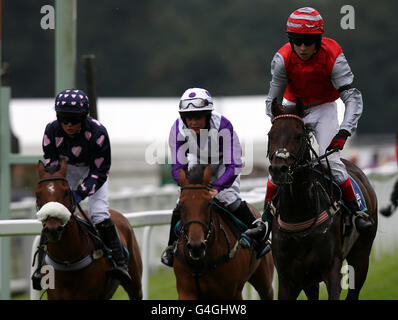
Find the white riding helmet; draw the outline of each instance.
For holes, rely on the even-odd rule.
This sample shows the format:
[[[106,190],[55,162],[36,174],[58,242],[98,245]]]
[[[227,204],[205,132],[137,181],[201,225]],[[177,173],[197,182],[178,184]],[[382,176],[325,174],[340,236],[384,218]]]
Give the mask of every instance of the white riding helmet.
[[[200,88],[188,88],[183,94],[180,99],[179,108],[179,112],[193,112],[210,111],[214,110],[213,104],[213,100],[210,94],[207,90]]]

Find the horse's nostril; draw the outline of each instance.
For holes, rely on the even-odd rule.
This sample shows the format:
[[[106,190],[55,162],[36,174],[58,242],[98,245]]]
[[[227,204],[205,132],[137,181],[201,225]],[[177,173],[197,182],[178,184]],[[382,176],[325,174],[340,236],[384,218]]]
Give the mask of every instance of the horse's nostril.
[[[281,165],[280,171],[283,173],[287,173],[288,171],[288,166],[284,165],[282,167]]]

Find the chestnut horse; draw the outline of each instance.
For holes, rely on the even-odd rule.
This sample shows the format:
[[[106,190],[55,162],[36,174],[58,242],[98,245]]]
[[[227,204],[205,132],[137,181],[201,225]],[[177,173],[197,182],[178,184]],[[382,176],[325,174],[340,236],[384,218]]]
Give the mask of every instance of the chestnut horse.
[[[242,290],[247,280],[255,287],[262,299],[273,299],[273,289],[272,285],[274,268],[271,253],[257,260],[256,253],[251,249],[241,247],[239,240],[232,231],[224,216],[214,208],[208,187],[211,177],[211,167],[198,165],[190,171],[187,178],[184,170],[180,169],[179,176],[181,191],[179,202],[181,210],[181,219],[183,230],[175,253],[174,270],[176,278],[178,295],[179,299],[242,299]],[[258,217],[260,216],[257,210],[252,207]]]
[[[38,216],[45,211],[46,218],[42,223],[48,241],[47,246],[47,256],[55,263],[54,270],[55,280],[53,289],[47,289],[48,300],[59,299],[110,299],[121,282],[105,275],[111,268],[110,261],[105,255],[103,249],[96,246],[96,235],[81,222],[74,213],[75,203],[72,192],[66,179],[67,164],[63,160],[59,170],[51,173],[47,171],[40,160],[37,166],[39,180],[36,191],[37,206],[39,210]],[[128,269],[133,283],[123,286],[131,299],[142,299],[141,279],[142,275],[142,264],[140,252],[134,232],[126,218],[119,212],[110,209],[111,218],[116,226],[121,240],[129,255]]]
[[[272,227],[272,250],[279,281],[278,299],[296,299],[302,289],[309,299],[319,299],[319,282],[324,281],[327,287],[329,299],[339,299],[342,288],[341,283],[342,276],[341,272],[343,260],[347,259],[348,269],[349,288],[346,299],[358,299],[360,291],[366,279],[369,263],[369,257],[377,228],[377,198],[372,186],[362,171],[349,161],[343,160],[349,174],[357,183],[361,190],[367,206],[367,213],[374,223],[370,231],[359,234],[354,227],[354,222],[343,224],[342,208],[338,195],[338,190],[325,175],[317,173],[313,167],[324,156],[318,157],[312,148],[309,133],[303,122],[304,105],[299,101],[296,106],[283,107],[274,100],[272,105],[273,123],[269,134],[268,154],[273,181],[280,189],[276,200],[275,198],[276,212]],[[316,157],[311,157],[312,152]]]

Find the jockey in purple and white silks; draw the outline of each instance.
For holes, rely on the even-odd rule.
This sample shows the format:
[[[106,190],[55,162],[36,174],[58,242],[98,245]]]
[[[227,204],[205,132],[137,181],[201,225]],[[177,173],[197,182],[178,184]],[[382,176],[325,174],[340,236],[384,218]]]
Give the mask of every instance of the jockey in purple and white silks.
[[[299,97],[306,106],[306,114],[303,119],[305,126],[311,129],[318,144],[320,155],[335,148],[342,150],[347,139],[355,132],[363,109],[363,105],[361,92],[352,85],[354,77],[341,47],[335,40],[322,36],[324,29],[324,21],[318,11],[309,7],[304,7],[296,10],[289,16],[286,28],[289,42],[280,48],[273,58],[271,65],[272,78],[268,95],[266,99],[266,113],[272,120],[271,105],[275,98],[282,100],[282,105],[293,105]],[[371,221],[362,218],[365,214],[360,211],[347,169],[341,160],[339,151],[328,156],[333,178],[340,186],[346,204],[349,208],[353,215],[357,216],[356,226],[359,232],[368,229],[372,225]],[[268,179],[265,201],[263,219],[271,223],[272,218],[270,202],[277,192],[277,187],[273,184],[271,174]],[[343,122],[339,126],[336,100],[340,97],[345,105],[345,110]],[[324,158],[321,163],[327,163]]]
[[[88,197],[88,210],[91,221],[96,227],[106,246],[112,250],[112,258],[114,265],[113,274],[130,279],[127,269],[127,262],[124,256],[123,249],[115,226],[109,215],[108,184],[108,179],[111,162],[111,149],[109,137],[106,129],[99,121],[88,116],[89,110],[89,101],[87,96],[82,90],[74,89],[67,89],[57,95],[55,101],[55,108],[57,119],[47,124],[42,142],[46,168],[60,165],[61,160],[67,160],[67,179],[75,197],[77,203]],[[39,288],[41,276],[40,272],[41,264],[44,258],[39,250],[39,267],[32,277],[34,285]],[[47,242],[43,233],[40,241],[41,245]]]
[[[246,224],[250,229],[246,231],[246,234],[256,240],[262,240],[265,234],[264,224],[256,220],[247,203],[240,198],[240,174],[242,166],[241,156],[242,151],[239,139],[230,121],[225,117],[214,111],[213,98],[207,90],[200,88],[190,88],[185,91],[181,97],[179,105],[180,116],[174,123],[169,134],[169,142],[172,158],[172,175],[179,186],[178,173],[180,168],[187,170],[198,164],[209,164],[213,175],[215,179],[211,184],[209,192],[212,197],[216,199],[231,211],[235,216]],[[173,229],[180,218],[179,205],[173,211],[168,246],[162,255],[161,261],[168,266],[172,266],[174,245],[177,239]],[[269,251],[264,241],[256,241],[256,249],[261,257]]]

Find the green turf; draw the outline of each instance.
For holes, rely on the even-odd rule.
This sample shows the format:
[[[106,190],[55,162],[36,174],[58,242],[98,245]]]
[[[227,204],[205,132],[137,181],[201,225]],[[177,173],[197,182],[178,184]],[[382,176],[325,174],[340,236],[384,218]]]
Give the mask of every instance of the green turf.
[[[377,300],[398,299],[398,251],[394,252],[396,253],[385,255],[376,261],[372,256],[370,264],[368,276],[360,295],[360,299]],[[172,269],[161,268],[156,272],[150,275],[149,284],[149,300],[173,300],[177,299],[176,282]],[[124,290],[120,286],[112,298],[118,300],[123,300],[128,298]],[[320,299],[327,299],[327,294],[325,286],[321,284],[320,295]],[[13,299],[29,299],[28,295],[14,296]],[[342,299],[346,296],[347,290],[343,290],[341,296]],[[298,299],[306,299],[305,295],[301,293]]]

